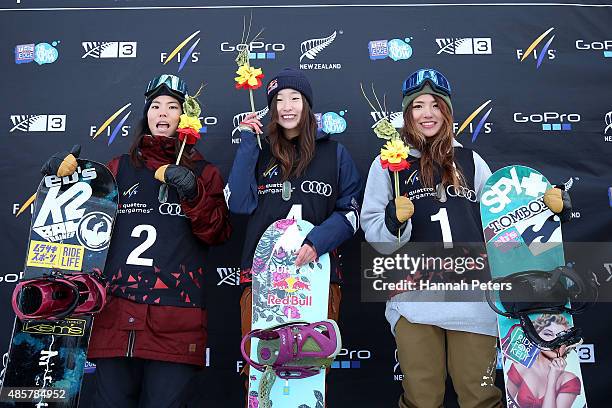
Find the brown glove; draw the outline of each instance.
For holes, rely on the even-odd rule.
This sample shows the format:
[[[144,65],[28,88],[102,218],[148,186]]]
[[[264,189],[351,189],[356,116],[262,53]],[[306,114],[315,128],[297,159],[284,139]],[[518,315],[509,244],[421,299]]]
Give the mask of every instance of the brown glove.
[[[403,223],[410,219],[414,213],[414,206],[412,202],[409,198],[402,196],[395,198],[396,216],[399,222]]]
[[[61,177],[72,175],[76,171],[78,164],[76,159],[80,153],[81,145],[74,145],[70,152],[58,152],[54,154],[46,161],[41,170],[44,175],[54,175]]]
[[[564,208],[563,195],[562,196],[563,191],[558,188],[554,187],[547,190],[544,195],[544,202],[548,208],[554,212],[554,213],[558,214],[562,212]]]

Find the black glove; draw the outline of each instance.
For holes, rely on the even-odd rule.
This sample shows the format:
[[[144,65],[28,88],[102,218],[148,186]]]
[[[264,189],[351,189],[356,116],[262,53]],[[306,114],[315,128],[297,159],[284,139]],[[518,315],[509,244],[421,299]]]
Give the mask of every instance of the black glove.
[[[64,151],[54,153],[44,164],[41,169],[41,173],[46,176],[51,175],[55,175],[60,177],[72,175],[78,166],[76,159],[80,154],[81,147],[79,144],[75,144],[69,152]]]
[[[155,178],[174,187],[177,191],[181,200],[191,200],[196,197],[198,190],[196,177],[192,171],[185,167],[178,165],[171,164],[162,166],[155,171]]]

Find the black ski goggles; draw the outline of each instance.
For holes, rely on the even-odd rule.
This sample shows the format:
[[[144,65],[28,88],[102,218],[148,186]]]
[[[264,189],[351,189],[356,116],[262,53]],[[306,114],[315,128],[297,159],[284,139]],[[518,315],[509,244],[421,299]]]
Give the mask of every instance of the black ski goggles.
[[[156,94],[162,87],[166,87],[169,92],[175,96],[181,99],[185,99],[187,92],[187,86],[185,82],[180,78],[174,75],[168,74],[164,74],[154,78],[149,82],[144,95],[147,100],[152,96]]]
[[[430,83],[430,85],[433,89],[450,97],[451,95],[451,89],[450,84],[446,77],[438,71],[434,69],[420,69],[412,74],[403,82],[402,91],[403,97],[419,91],[424,87],[426,83]]]

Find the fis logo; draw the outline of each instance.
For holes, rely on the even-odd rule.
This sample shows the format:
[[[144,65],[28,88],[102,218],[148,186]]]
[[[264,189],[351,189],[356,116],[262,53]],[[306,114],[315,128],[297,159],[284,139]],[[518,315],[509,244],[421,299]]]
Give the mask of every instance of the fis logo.
[[[491,127],[492,123],[486,122],[492,110],[491,106],[482,117],[476,126],[474,127],[472,123],[477,116],[491,103],[491,100],[488,100],[481,105],[469,115],[466,119],[457,130],[457,123],[453,123],[453,129],[456,133],[457,137],[464,130],[468,128],[470,133],[472,133],[472,143],[474,143],[483,128],[486,135],[492,131]]]
[[[224,42],[219,45],[222,52],[229,52],[242,51],[248,48],[249,54],[248,53],[249,59],[276,59],[276,54],[285,50],[285,44],[279,43],[265,43],[262,41],[253,41],[247,44],[243,43],[232,45],[228,42]]]
[[[445,53],[453,55],[477,55],[492,54],[491,38],[439,38],[435,40],[440,49],[437,54]]]
[[[128,58],[136,58],[137,54],[137,42],[102,42],[88,41],[86,42],[82,42],[82,46],[85,52],[81,58],[105,59]]]
[[[312,63],[301,63],[305,58],[309,60],[315,60],[319,54],[334,42],[338,34],[343,34],[343,31],[335,31],[327,37],[310,39],[302,42],[300,46],[301,53],[300,60],[300,69],[305,70],[318,70],[341,69],[341,64],[339,63],[328,64]]]
[[[412,37],[402,39],[382,40],[375,40],[368,43],[369,56],[371,60],[374,60],[390,58],[394,61],[405,60],[409,59],[413,53],[412,46],[408,43],[414,38]]]
[[[195,37],[199,35],[200,31],[201,30],[197,30],[189,36],[174,48],[169,54],[164,52],[160,54],[160,60],[164,66],[171,61],[176,58],[177,63],[179,64],[178,71],[179,73],[184,68],[185,64],[189,61],[196,64],[199,60],[200,52],[196,52],[194,51],[201,39],[202,38],[197,38],[191,45],[185,53],[181,55],[181,50],[187,46]]]
[[[119,133],[124,137],[129,134],[130,125],[125,125],[126,121],[132,112],[130,109],[121,119],[114,128],[111,126],[112,122],[131,106],[130,102],[119,109],[105,120],[99,127],[94,126],[90,126],[90,136],[94,139],[103,133],[105,133],[109,137],[107,145],[111,144]]]
[[[331,134],[337,134],[341,133],[345,131],[347,127],[347,122],[343,117],[347,111],[343,110],[338,113],[334,112],[318,113],[314,113],[317,121],[318,130],[321,130],[326,133]]]
[[[123,196],[129,198],[136,195],[138,193],[139,183],[136,183],[129,188],[123,192]]]
[[[219,276],[219,281],[216,286],[226,285],[235,286],[239,286],[240,282],[240,267],[220,267],[216,269]]]
[[[42,114],[40,115],[11,115],[10,119],[13,125],[9,132],[19,131],[24,132],[64,132],[66,127],[66,115],[60,115]]]
[[[40,65],[53,63],[58,59],[59,55],[58,50],[55,48],[61,41],[54,41],[50,44],[46,43],[32,44],[24,44],[15,46],[15,64],[23,64],[33,62],[33,61]]]
[[[603,58],[612,58],[612,40],[596,41],[590,42],[580,39],[575,41],[576,49],[581,50],[586,50],[603,51]]]
[[[526,114],[519,112],[514,114],[513,118],[515,123],[524,123],[528,122],[533,123],[540,123],[542,131],[572,131],[572,124],[580,122],[581,116],[577,113],[571,113],[545,112],[541,114],[540,113]]]
[[[536,58],[536,69],[540,69],[539,68],[545,57],[549,60],[553,60],[556,55],[556,50],[550,48],[552,42],[555,36],[554,34],[549,38],[542,48],[539,51],[535,48],[555,29],[552,27],[546,31],[533,41],[525,51],[521,49],[516,50],[517,54],[517,58],[521,62],[525,61],[531,54],[535,60]]]
[[[235,134],[240,132],[240,124],[244,119],[250,112],[241,112],[243,113],[236,114],[233,118],[232,122],[234,127],[231,134],[232,138],[232,144],[240,144],[240,137],[234,138]],[[270,108],[266,107],[256,112],[257,114],[257,118],[261,120],[268,112]]]
[[[23,203],[22,204],[16,203],[13,204],[13,213],[17,219],[17,217],[18,217],[29,208],[30,210],[30,214],[33,214],[34,206],[33,207],[33,203],[35,200],[37,195],[38,194],[34,193]]]
[[[612,111],[609,111],[605,116],[604,118],[606,127],[604,129],[604,141],[608,142],[612,142]]]

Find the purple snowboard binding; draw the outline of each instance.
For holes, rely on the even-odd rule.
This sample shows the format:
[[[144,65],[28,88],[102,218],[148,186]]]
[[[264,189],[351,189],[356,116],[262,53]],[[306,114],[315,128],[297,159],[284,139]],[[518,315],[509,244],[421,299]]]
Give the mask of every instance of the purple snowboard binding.
[[[260,383],[260,400],[264,408],[268,407],[269,395],[271,389],[277,376],[283,379],[302,379],[318,374],[320,370],[330,367],[332,362],[341,349],[342,345],[340,333],[336,322],[330,319],[313,323],[298,321],[285,323],[265,329],[259,329],[253,330],[243,337],[241,344],[241,352],[247,363],[264,374]],[[249,356],[249,351],[245,349],[246,343],[253,338],[258,339],[257,346],[257,361],[253,361]]]

